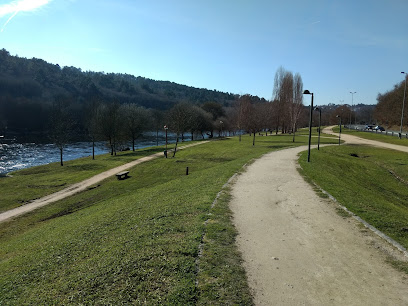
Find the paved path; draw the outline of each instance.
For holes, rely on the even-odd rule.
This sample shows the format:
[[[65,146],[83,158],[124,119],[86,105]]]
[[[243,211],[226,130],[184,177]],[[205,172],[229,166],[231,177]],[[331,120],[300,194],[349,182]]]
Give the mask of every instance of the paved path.
[[[0,222],[3,222],[9,219],[23,214],[44,206],[83,191],[92,186],[109,177],[113,176],[117,173],[121,172],[141,163],[154,159],[158,157],[163,156],[162,152],[141,158],[129,163],[122,165],[99,174],[81,182],[72,185],[58,192],[54,193],[33,201],[28,204],[9,210],[0,214]],[[209,142],[207,141],[200,142],[187,145],[177,148],[179,150],[202,144]]]
[[[348,144],[357,144],[368,145],[392,149],[404,152],[408,152],[408,147],[406,146],[391,144],[373,140],[370,140],[362,138],[352,135],[342,133],[341,136],[341,140],[345,141]],[[338,136],[338,133],[334,133],[331,129],[335,126],[331,126],[323,129],[322,132],[325,133],[334,135]],[[388,136],[391,137],[393,136]]]
[[[318,197],[309,184],[306,183],[296,170],[297,166],[298,153],[308,148],[304,146],[270,153],[250,165],[245,173],[238,176],[232,190],[232,198],[230,206],[234,214],[234,222],[239,233],[237,242],[242,255],[256,305],[408,305],[408,279],[406,275],[395,270],[385,262],[387,256],[392,255],[404,260],[402,255],[369,231],[361,229],[353,218],[343,218],[336,213],[336,204],[329,200]]]

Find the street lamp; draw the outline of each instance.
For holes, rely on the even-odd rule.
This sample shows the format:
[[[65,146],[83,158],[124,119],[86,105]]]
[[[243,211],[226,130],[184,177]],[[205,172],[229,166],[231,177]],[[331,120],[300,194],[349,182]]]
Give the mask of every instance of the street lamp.
[[[318,149],[319,151],[320,143],[320,138],[321,122],[321,108],[317,107],[314,108],[316,109],[314,110],[319,111],[319,122],[318,137]]]
[[[168,141],[167,134],[168,129],[167,125],[164,126],[165,132],[165,156],[167,159],[167,141],[168,143],[167,139]]]
[[[353,97],[356,92],[350,92],[352,95],[352,110],[354,108],[353,99]],[[351,110],[350,113],[350,127],[348,128],[351,128]]]
[[[312,120],[313,102],[314,95],[308,90],[306,90],[302,93],[305,94],[310,94],[312,96],[311,99],[310,111],[309,124],[309,132],[308,149],[308,157],[307,161],[310,162],[310,156],[311,140],[311,136]]]
[[[407,77],[407,73],[403,72],[400,73],[404,74],[405,78],[405,84],[403,100],[402,110],[401,117],[401,121],[399,137],[401,140],[402,134],[403,119],[404,111],[405,99],[406,93]]]
[[[341,116],[340,115],[336,115],[336,118],[337,116],[340,120],[339,127],[340,125],[339,138],[339,144],[340,146],[341,132],[341,123],[342,125],[341,120]]]

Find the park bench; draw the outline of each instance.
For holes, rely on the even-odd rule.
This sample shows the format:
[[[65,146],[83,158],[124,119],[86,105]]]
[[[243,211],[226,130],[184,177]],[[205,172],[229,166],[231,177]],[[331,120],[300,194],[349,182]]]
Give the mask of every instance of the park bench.
[[[124,172],[117,173],[116,176],[118,180],[122,180],[128,178],[129,171],[122,171]]]

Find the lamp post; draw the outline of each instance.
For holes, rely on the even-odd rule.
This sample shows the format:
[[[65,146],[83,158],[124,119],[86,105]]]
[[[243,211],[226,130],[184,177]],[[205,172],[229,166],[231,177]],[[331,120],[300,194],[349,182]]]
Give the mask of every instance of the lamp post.
[[[220,137],[222,137],[222,129],[223,121],[220,121]]]
[[[167,135],[168,128],[166,124],[164,127],[165,131],[165,156],[167,159],[167,145],[168,141],[166,140],[168,140]]]
[[[405,99],[406,93],[407,77],[407,73],[403,72],[400,73],[404,74],[405,78],[405,84],[403,100],[402,109],[401,117],[401,121],[399,137],[401,140],[402,134],[403,119],[404,111]]]
[[[320,143],[320,136],[321,130],[320,132],[321,128],[321,108],[317,107],[314,109],[317,111],[319,111],[319,122],[318,137],[318,149],[319,151]]]
[[[339,138],[339,144],[340,146],[341,132],[341,123],[342,125],[341,120],[341,116],[340,115],[336,115],[336,118],[337,116],[340,120],[339,127],[340,125]]]
[[[352,95],[352,108],[350,112],[350,127],[348,128],[351,128],[351,113],[354,107],[353,101],[353,97],[356,92],[350,92]]]
[[[311,136],[312,120],[313,102],[314,95],[308,90],[306,90],[302,93],[305,94],[310,94],[312,96],[311,99],[310,111],[309,124],[309,132],[308,149],[308,157],[307,161],[310,162],[310,156],[311,140]]]

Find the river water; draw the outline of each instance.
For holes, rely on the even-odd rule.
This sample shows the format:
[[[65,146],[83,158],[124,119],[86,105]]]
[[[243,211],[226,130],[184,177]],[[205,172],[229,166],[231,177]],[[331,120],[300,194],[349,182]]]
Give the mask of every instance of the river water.
[[[0,138],[0,176],[3,176],[9,172],[34,166],[46,164],[54,162],[59,162],[59,150],[54,144],[44,143],[21,143],[14,139],[10,139]],[[74,142],[67,145],[64,149],[63,157],[64,161],[71,160],[92,155],[92,143],[88,142]],[[160,146],[165,144],[165,134],[160,132],[156,140],[156,133],[147,133],[135,142],[137,149],[154,146],[158,143]],[[97,142],[95,146],[95,154],[104,154],[110,152],[106,142]],[[169,133],[168,138],[168,142],[175,142],[175,135]],[[131,148],[131,144],[126,144],[125,147]],[[185,138],[185,142],[191,139],[189,138]]]

